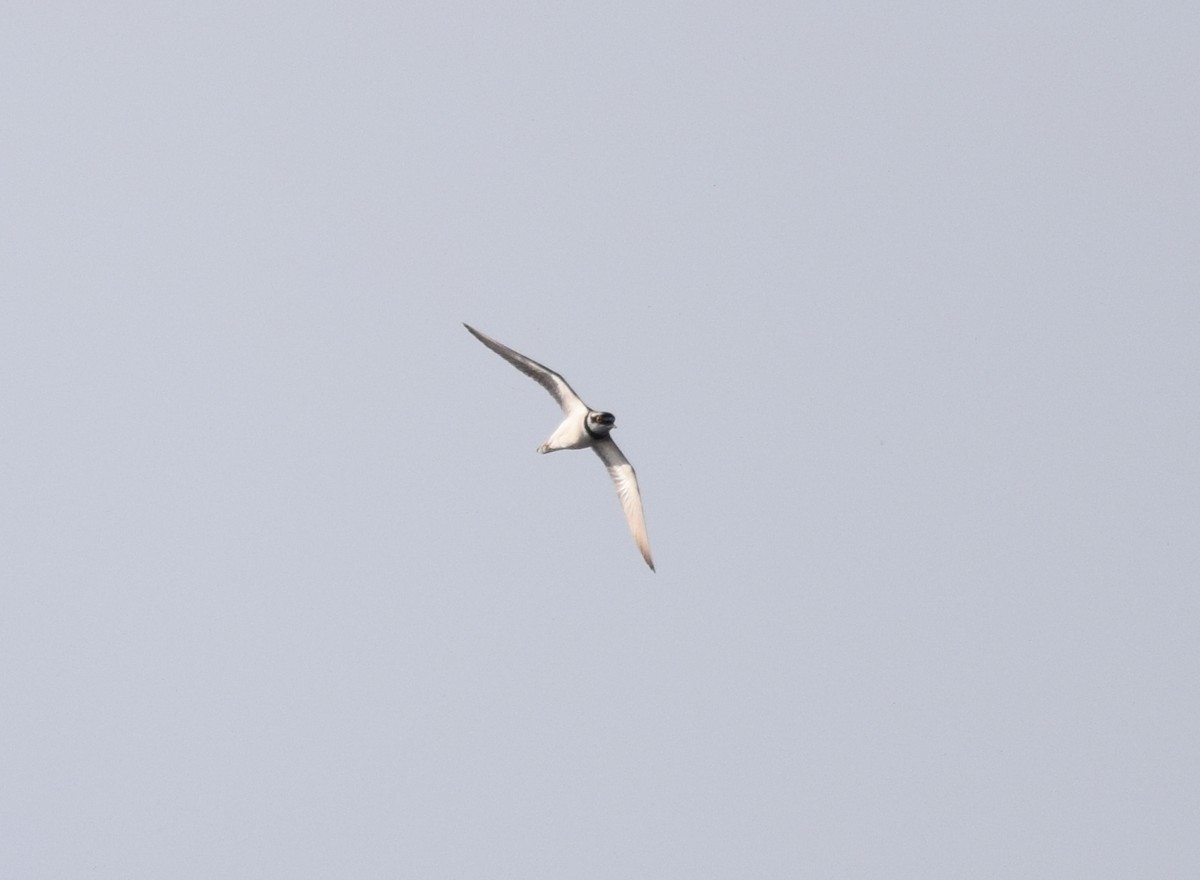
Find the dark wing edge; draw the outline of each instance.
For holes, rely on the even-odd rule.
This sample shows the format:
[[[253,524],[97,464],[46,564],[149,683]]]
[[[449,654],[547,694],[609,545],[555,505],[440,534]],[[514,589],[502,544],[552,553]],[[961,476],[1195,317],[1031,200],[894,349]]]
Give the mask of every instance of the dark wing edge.
[[[580,407],[588,409],[579,397],[562,377],[553,370],[513,350],[475,329],[464,322],[463,326],[480,342],[545,388],[561,407],[565,414]]]

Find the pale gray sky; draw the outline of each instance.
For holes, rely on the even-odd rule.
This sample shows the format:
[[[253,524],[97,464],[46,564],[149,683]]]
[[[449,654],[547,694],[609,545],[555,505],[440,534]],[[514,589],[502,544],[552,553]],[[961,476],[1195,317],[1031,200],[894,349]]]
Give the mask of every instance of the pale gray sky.
[[[0,663],[0,876],[134,878],[1193,877],[1200,873],[1200,174],[1200,11],[1186,4],[827,4],[97,4],[11,3],[0,16]],[[535,454],[560,416],[549,396],[467,335],[462,320],[562,372],[588,403],[617,413],[617,439],[638,470],[658,574],[641,563],[601,464],[589,453]]]

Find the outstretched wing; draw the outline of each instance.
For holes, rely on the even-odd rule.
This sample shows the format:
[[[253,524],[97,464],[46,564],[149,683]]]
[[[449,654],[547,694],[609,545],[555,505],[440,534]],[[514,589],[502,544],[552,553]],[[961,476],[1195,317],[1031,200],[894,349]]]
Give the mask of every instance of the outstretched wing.
[[[651,570],[656,570],[651,555],[639,489],[634,469],[611,438],[607,436],[595,442],[593,448],[604,463],[614,483],[631,532],[640,552]]]
[[[464,327],[483,344],[506,360],[522,372],[543,386],[554,398],[567,415],[582,408],[586,412],[587,407],[561,376],[543,365],[511,349],[464,323]]]

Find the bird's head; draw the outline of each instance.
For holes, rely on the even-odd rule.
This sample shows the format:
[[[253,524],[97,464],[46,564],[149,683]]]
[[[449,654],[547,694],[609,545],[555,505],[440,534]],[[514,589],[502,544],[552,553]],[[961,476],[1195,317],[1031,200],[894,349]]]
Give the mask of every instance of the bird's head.
[[[612,413],[592,411],[587,414],[587,425],[592,433],[604,436],[608,434],[615,426],[615,418]]]

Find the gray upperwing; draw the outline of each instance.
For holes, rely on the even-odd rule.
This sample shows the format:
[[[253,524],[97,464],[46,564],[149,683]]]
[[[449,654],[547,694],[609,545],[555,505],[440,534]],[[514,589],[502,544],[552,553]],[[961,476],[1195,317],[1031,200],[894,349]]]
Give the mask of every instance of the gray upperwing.
[[[559,374],[539,363],[511,349],[464,323],[463,326],[478,340],[518,369],[544,387],[558,403],[564,412],[568,414],[581,408],[587,411],[587,406]]]

